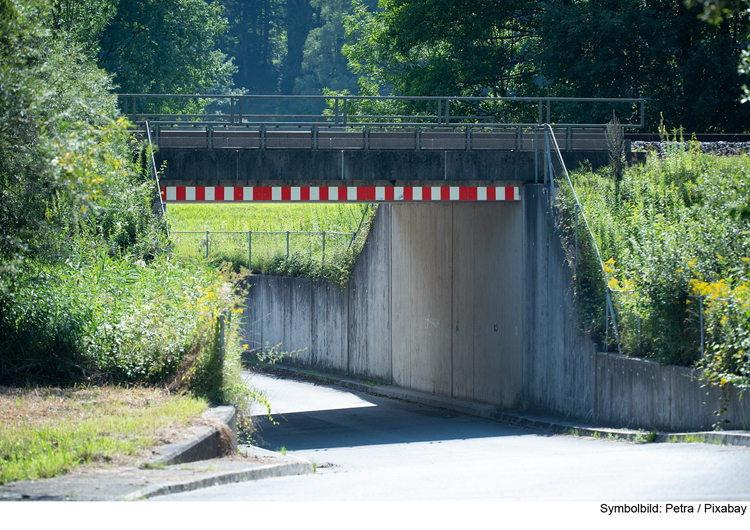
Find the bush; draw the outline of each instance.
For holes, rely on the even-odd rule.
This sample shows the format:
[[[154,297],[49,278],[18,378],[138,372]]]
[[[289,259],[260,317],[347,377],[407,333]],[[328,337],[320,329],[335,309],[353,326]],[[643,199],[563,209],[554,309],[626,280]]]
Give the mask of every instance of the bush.
[[[748,362],[744,342],[748,332],[747,301],[748,257],[750,253],[750,226],[747,221],[730,213],[750,195],[750,159],[745,156],[728,158],[698,153],[697,146],[686,142],[671,142],[666,158],[650,158],[647,164],[627,168],[619,187],[606,169],[596,172],[585,170],[575,173],[571,177],[602,254],[615,309],[622,345],[627,354],[654,358],[665,364],[700,365],[714,381],[730,380],[740,385],[748,385]],[[582,228],[581,248],[576,269],[576,290],[588,326],[603,346],[605,288],[600,265]],[[574,217],[573,199],[567,186],[563,186],[560,209],[568,246],[573,245]],[[711,296],[706,302],[708,354],[701,360],[699,296]]]

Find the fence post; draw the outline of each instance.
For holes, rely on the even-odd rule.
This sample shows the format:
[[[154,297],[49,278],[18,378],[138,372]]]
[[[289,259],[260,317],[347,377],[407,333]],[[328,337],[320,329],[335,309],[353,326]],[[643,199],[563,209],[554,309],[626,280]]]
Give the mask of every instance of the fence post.
[[[698,299],[699,301],[699,310],[700,332],[700,344],[701,358],[703,358],[705,354],[704,326],[703,305],[703,296],[699,295]]]
[[[251,269],[252,247],[252,232],[248,230],[248,270],[250,273]]]
[[[609,313],[609,298],[610,296],[608,287],[605,287],[606,296],[605,305],[605,341],[604,345],[605,349],[605,352],[608,352],[608,335]]]
[[[286,253],[287,259],[289,258],[290,250],[290,233],[288,230],[286,233]]]
[[[575,211],[576,213],[576,271],[578,271],[578,203],[576,203]]]
[[[220,329],[220,342],[222,350],[223,350],[224,343],[225,339],[225,321],[224,316],[222,313],[219,317]]]
[[[324,230],[322,233],[322,263],[324,263],[325,259],[325,249],[326,237],[326,233]]]
[[[206,231],[206,260],[208,260],[209,256],[209,231]]]

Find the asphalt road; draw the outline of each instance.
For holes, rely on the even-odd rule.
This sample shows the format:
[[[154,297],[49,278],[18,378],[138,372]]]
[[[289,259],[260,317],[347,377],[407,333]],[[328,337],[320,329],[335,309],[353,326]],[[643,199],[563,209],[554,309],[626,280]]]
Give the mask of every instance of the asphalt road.
[[[620,502],[627,501],[750,501],[750,449],[702,444],[651,444],[575,437],[526,430],[460,414],[341,389],[255,374],[250,384],[266,391],[272,405],[274,422],[261,418],[253,442],[268,449],[286,451],[314,462],[318,470],[312,475],[276,478],[204,489],[160,498],[166,501],[435,501],[448,500],[515,501],[519,500]]]

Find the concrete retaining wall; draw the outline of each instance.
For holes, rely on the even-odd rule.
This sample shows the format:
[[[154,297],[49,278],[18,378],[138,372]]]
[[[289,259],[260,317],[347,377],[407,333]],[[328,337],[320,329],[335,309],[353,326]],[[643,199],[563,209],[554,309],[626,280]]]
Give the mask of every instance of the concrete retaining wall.
[[[244,337],[254,346],[282,344],[283,351],[304,350],[293,362],[327,371],[451,397],[493,404],[505,409],[524,408],[547,411],[608,426],[680,431],[710,428],[721,405],[719,391],[703,389],[691,370],[599,352],[581,329],[572,296],[572,275],[548,208],[547,189],[540,185],[525,185],[521,203],[481,204],[415,204],[381,205],[364,248],[346,290],[306,279],[252,276]],[[728,428],[750,428],[750,400],[738,401],[735,391],[729,391]]]

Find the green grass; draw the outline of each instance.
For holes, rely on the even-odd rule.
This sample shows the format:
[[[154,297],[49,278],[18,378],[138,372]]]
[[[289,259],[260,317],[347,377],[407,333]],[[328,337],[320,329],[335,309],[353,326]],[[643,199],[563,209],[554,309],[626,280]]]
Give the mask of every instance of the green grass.
[[[367,204],[334,204],[252,205],[241,204],[193,205],[180,205],[168,207],[168,217],[175,254],[182,259],[206,260],[215,266],[228,261],[236,272],[248,268],[252,273],[310,277],[342,285],[346,282],[367,235],[375,210]],[[249,231],[253,231],[251,248],[252,261],[249,265]],[[325,232],[325,253],[323,233]]]
[[[262,204],[256,205],[236,204],[218,204],[214,205],[196,204],[168,205],[168,220],[171,231],[288,231],[327,231],[350,232],[356,231],[366,206],[362,204],[296,204],[286,205]]]
[[[41,388],[19,389],[0,387],[0,485],[14,481],[47,478],[66,473],[83,464],[122,464],[138,457],[140,452],[154,445],[161,430],[179,428],[196,419],[208,407],[205,401],[154,389],[138,388],[98,387],[71,389]]]

